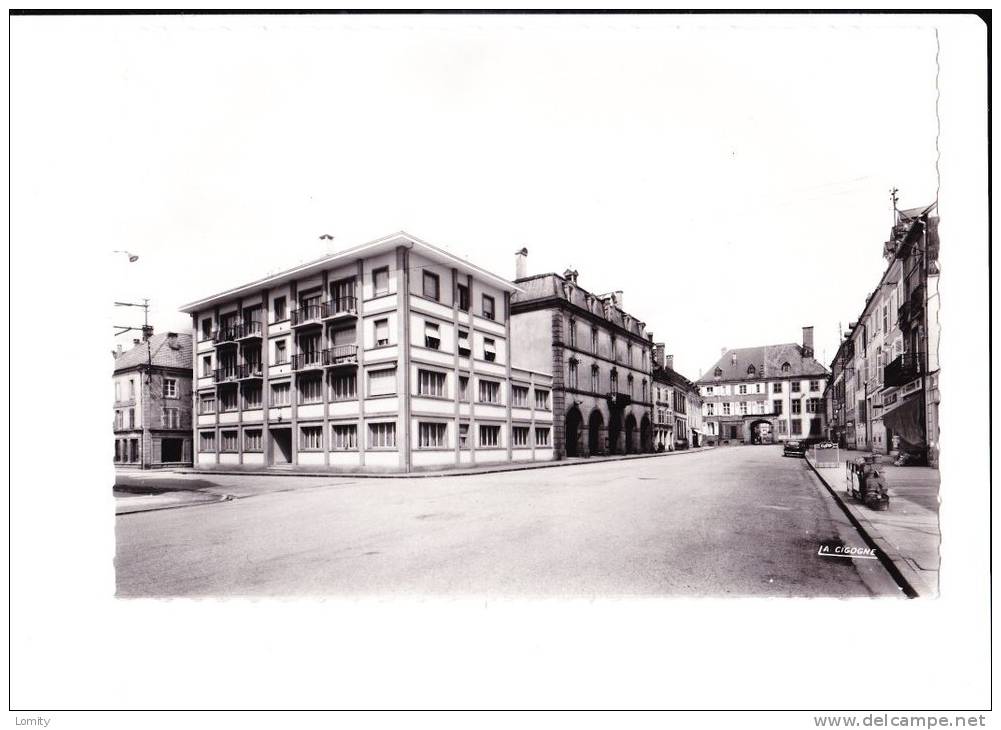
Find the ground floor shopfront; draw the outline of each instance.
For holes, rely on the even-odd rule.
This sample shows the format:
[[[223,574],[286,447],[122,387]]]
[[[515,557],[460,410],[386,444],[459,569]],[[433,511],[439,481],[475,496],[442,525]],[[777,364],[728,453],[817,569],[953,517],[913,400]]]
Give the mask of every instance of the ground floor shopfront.
[[[192,440],[191,431],[165,430],[136,430],[115,432],[114,465],[119,468],[152,469],[178,467],[190,467],[193,463]]]
[[[654,430],[647,405],[633,402],[628,396],[604,397],[590,396],[567,392],[564,401],[565,415],[561,418],[565,428],[557,436],[557,458],[599,455],[642,453],[654,451]]]

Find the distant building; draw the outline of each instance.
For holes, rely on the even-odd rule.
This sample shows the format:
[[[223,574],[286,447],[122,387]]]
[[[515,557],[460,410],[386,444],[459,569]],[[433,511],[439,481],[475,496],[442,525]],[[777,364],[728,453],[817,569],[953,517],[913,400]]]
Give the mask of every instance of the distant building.
[[[192,465],[192,413],[191,404],[192,382],[192,340],[190,335],[170,332],[135,341],[132,350],[114,352],[114,461],[117,466],[144,469]]]
[[[704,429],[707,443],[764,443],[806,438],[820,438],[826,435],[823,390],[829,374],[826,368],[814,358],[813,327],[804,327],[802,344],[789,343],[728,350],[724,348],[721,358],[697,381],[703,400]]]
[[[197,469],[324,470],[350,472],[405,472],[494,463],[553,459],[553,399],[551,374],[525,369],[512,350],[510,296],[519,289],[506,280],[402,231],[191,303],[181,310],[191,314],[195,335]]]
[[[653,413],[654,449],[658,451],[680,449],[702,445],[702,398],[696,385],[673,369],[673,355],[665,355],[664,345],[658,342],[654,347],[653,392]]]
[[[577,272],[569,269],[562,276],[552,273],[528,276],[526,270],[526,250],[518,253],[516,286],[521,289],[512,296],[512,337],[529,367],[553,377],[553,411],[556,458],[653,451],[652,400],[652,336],[646,332],[644,323],[624,309],[622,291],[596,295],[579,286]]]

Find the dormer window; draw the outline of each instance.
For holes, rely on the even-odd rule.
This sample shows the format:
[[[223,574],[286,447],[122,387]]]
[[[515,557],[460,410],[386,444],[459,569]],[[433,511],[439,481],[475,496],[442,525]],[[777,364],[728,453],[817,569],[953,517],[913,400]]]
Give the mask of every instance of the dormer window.
[[[789,372],[791,370],[791,366],[789,362],[784,362],[781,367],[781,371],[785,373],[785,372]]]
[[[756,372],[755,366],[752,364],[747,367],[747,371],[746,371],[748,375],[754,375]]]
[[[721,368],[716,368],[715,373],[714,371],[714,376],[718,378],[722,377],[723,372]]]

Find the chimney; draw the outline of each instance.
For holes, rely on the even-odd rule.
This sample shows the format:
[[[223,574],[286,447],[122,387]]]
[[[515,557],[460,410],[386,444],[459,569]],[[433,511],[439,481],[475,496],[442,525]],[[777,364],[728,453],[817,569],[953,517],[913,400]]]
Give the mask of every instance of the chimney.
[[[673,354],[665,356],[665,363],[667,368],[673,370]]]
[[[613,300],[616,306],[621,309],[624,309],[623,298],[623,290],[618,290],[613,292],[614,300]]]
[[[721,347],[720,354],[721,352],[721,356],[725,355],[727,351],[727,348],[725,347]]]
[[[120,343],[116,345],[116,350],[112,352],[113,356],[116,360],[122,355],[123,351],[122,345]]]
[[[528,253],[527,248],[523,248],[516,252],[516,279],[521,279],[527,277],[527,255]]]
[[[654,348],[653,359],[655,367],[663,369],[665,365],[665,343],[655,343]]]
[[[142,329],[143,338],[142,336],[143,341],[149,340],[153,335],[153,327],[149,325],[144,325]]]
[[[568,268],[568,269],[564,271],[563,278],[575,285],[577,284],[578,273],[576,270]]]
[[[134,346],[138,346],[140,344],[141,340],[137,338],[134,338],[133,340],[133,344]]]
[[[814,349],[813,326],[805,326],[801,329],[803,334],[802,345],[803,353],[804,357],[813,357]]]
[[[736,365],[737,363],[737,356],[735,352],[731,354],[731,361],[732,365]]]

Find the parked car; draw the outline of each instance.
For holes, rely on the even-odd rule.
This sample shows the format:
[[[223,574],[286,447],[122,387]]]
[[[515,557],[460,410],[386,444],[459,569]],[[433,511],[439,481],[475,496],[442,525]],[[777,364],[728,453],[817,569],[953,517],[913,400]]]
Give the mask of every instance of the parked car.
[[[784,443],[783,450],[783,456],[794,456],[805,457],[807,447],[805,442],[797,440],[789,440]]]

